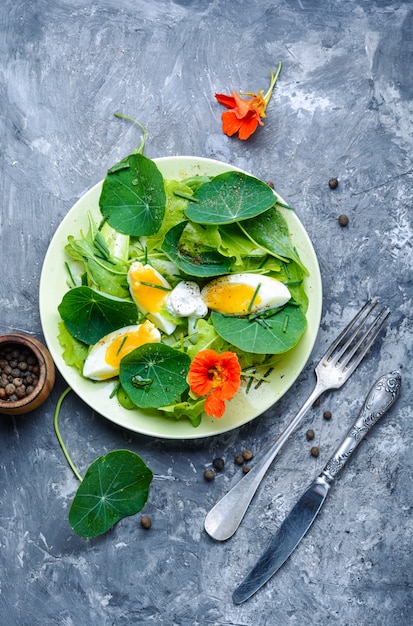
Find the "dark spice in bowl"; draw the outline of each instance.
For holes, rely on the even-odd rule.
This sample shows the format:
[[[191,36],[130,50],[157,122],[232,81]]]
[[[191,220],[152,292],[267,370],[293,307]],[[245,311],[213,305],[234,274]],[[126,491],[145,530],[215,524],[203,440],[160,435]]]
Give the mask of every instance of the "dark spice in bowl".
[[[33,410],[43,403],[49,395],[54,385],[55,379],[55,369],[53,361],[47,349],[35,338],[25,334],[16,332],[0,336],[0,413],[7,414],[22,414]]]

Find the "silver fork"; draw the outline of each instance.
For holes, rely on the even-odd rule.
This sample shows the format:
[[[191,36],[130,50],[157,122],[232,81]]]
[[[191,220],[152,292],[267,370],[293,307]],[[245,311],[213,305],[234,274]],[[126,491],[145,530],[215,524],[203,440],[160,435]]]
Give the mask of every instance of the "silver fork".
[[[272,462],[289,437],[297,428],[308,410],[322,393],[330,389],[338,389],[345,383],[365,356],[378,335],[390,314],[389,308],[383,307],[375,317],[371,317],[379,302],[370,299],[338,336],[329,347],[315,368],[316,380],[315,388],[298,413],[275,441],[273,441],[260,458],[256,459],[252,468],[210,511],[206,516],[204,526],[207,533],[215,540],[224,541],[233,535],[237,529],[258,487]]]

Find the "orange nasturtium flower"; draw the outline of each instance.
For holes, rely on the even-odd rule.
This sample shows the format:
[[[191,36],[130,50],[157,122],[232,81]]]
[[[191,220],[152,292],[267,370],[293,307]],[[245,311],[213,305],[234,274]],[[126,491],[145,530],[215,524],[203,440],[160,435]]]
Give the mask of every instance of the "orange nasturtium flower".
[[[232,352],[225,352],[218,354],[215,350],[207,349],[199,352],[194,358],[191,364],[188,375],[188,381],[191,391],[200,396],[206,396],[205,409],[207,414],[217,418],[221,418],[225,411],[225,400],[229,400],[235,395],[239,388],[241,375],[241,368],[236,354]]]
[[[264,126],[262,119],[266,117],[266,109],[269,102],[276,82],[281,70],[281,62],[279,62],[276,74],[270,69],[271,77],[270,87],[264,96],[264,90],[259,91],[258,94],[248,92],[242,95],[251,96],[247,99],[243,99],[237,92],[232,91],[232,96],[223,94],[215,94],[216,99],[222,104],[230,110],[226,111],[222,114],[222,128],[224,133],[231,136],[237,133],[240,139],[245,140],[249,138],[255,131],[258,125]]]

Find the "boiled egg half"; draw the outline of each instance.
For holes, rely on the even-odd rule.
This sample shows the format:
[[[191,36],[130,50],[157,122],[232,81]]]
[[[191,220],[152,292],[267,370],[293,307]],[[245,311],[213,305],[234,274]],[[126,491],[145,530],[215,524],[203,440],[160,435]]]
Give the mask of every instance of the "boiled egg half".
[[[147,343],[151,343],[160,342],[161,336],[159,331],[151,321],[147,320],[139,325],[133,325],[124,327],[108,334],[99,340],[91,349],[85,361],[83,369],[83,375],[94,380],[105,380],[113,377],[119,375],[120,362],[122,358],[135,349]]]
[[[201,297],[206,305],[210,310],[229,315],[248,315],[282,306],[290,300],[291,295],[287,287],[277,279],[264,275],[244,273],[223,276],[215,279],[205,285],[201,292]]]
[[[176,324],[171,320],[167,313],[166,306],[167,299],[172,287],[164,277],[154,268],[150,265],[136,261],[132,263],[129,269],[127,278],[131,295],[140,312],[148,318],[158,328],[167,334],[172,334],[176,328]]]

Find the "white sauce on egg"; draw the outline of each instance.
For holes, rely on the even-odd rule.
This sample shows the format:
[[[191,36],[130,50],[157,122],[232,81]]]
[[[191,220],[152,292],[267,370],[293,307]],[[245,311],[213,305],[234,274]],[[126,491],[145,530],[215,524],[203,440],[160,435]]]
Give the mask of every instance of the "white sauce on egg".
[[[166,307],[169,313],[176,317],[196,317],[201,318],[206,316],[208,312],[208,309],[201,298],[199,286],[195,282],[187,281],[182,281],[176,285],[167,298]]]

